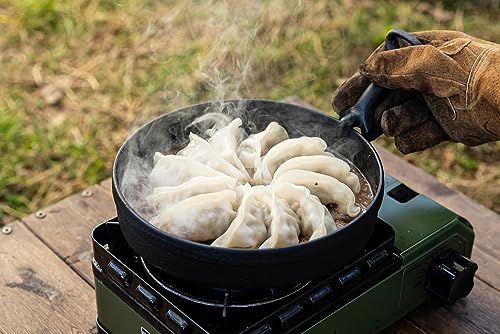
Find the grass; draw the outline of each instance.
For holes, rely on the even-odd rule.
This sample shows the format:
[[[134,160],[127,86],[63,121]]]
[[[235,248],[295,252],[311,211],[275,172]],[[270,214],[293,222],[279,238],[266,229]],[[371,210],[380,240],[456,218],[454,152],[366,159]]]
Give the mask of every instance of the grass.
[[[498,42],[500,38],[498,1],[446,1],[441,3],[410,1],[335,1],[319,0],[310,2],[270,1],[172,1],[24,0],[10,1],[0,0],[0,142],[0,225],[25,215],[110,176],[112,160],[120,144],[133,129],[158,114],[178,107],[213,98],[252,97],[279,99],[294,95],[326,111],[330,111],[329,102],[331,93],[382,40],[388,29],[399,27],[412,31],[427,29],[457,29],[482,38]],[[444,183],[463,192],[500,213],[500,144],[494,143],[474,148],[448,143],[424,152],[409,155],[405,158],[436,176]],[[378,141],[396,152],[391,140],[383,138]]]

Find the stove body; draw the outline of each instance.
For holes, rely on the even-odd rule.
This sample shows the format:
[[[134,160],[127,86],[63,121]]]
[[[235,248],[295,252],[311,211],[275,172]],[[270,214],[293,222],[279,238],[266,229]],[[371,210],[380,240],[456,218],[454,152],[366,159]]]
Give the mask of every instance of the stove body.
[[[97,226],[93,233],[94,249],[93,269],[95,278],[98,316],[97,322],[100,333],[141,334],[172,333],[324,333],[370,333],[379,332],[425,301],[434,298],[449,302],[466,295],[472,287],[472,279],[477,266],[466,258],[471,256],[474,235],[471,225],[464,219],[424,196],[416,193],[390,176],[385,175],[385,194],[374,235],[365,249],[350,265],[324,278],[304,283],[283,292],[270,291],[271,296],[256,297],[257,293],[250,292],[255,298],[249,303],[239,303],[234,292],[227,291],[219,297],[200,297],[196,287],[186,289],[175,282],[163,285],[168,279],[156,280],[147,267],[125,242],[117,222],[112,220]],[[194,296],[195,301],[189,301],[190,296]]]

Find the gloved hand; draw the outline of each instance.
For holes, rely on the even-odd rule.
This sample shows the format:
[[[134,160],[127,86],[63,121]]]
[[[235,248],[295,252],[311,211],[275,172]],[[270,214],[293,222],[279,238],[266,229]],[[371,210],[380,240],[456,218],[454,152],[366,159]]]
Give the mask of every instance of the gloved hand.
[[[385,135],[395,137],[396,147],[405,154],[426,149],[446,140],[459,142],[473,146],[500,139],[500,45],[472,37],[464,33],[452,31],[427,31],[414,33],[424,45],[403,47],[395,50],[385,51],[383,45],[377,48],[359,68],[358,72],[340,86],[332,96],[332,105],[335,111],[341,115],[344,110],[354,105],[371,81],[378,85],[392,90],[373,111],[376,122]]]

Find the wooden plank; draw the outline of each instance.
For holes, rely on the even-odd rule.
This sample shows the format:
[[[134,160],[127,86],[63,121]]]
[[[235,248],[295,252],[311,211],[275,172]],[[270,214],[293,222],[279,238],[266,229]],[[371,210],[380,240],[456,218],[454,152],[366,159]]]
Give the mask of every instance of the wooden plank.
[[[35,214],[28,216],[23,220],[31,230],[59,256],[69,264],[91,284],[93,281],[90,263],[91,257],[91,231],[98,224],[116,215],[114,204],[109,189],[105,189],[98,184],[86,190],[91,192],[91,196],[86,197],[81,194],[76,194],[65,199],[43,210],[46,216],[42,219],[37,218]]]
[[[476,247],[473,249],[472,260],[477,263],[479,267],[476,276],[484,282],[494,288],[500,292],[500,259],[495,258],[488,253],[484,252],[482,248]]]
[[[69,258],[70,264],[73,269],[80,274],[81,277],[87,281],[90,285],[94,287],[94,280],[92,270],[92,263],[91,265],[92,257],[92,249],[87,249],[89,250],[84,250],[79,253],[75,254]],[[108,178],[100,183],[99,185],[105,193],[109,194],[109,198],[108,203],[111,202],[114,207],[114,203],[112,198],[111,183],[111,178]],[[98,221],[101,222],[110,218],[109,216],[104,216]],[[113,216],[115,215],[115,211],[113,211]]]
[[[500,216],[491,210],[470,199],[463,194],[447,187],[437,181],[434,177],[403,159],[393,154],[383,147],[376,145],[377,150],[381,157],[386,171],[416,191],[434,200],[453,211],[469,220],[473,225],[476,236],[475,247],[480,248],[485,252],[496,258],[500,259],[500,247],[497,246],[500,239]]]
[[[89,251],[84,251],[72,257],[72,262],[68,264],[75,270],[90,286],[95,287],[93,274],[92,269],[92,258],[93,254],[91,249],[87,250]]]
[[[90,237],[92,228],[104,220],[115,215],[115,210],[114,203],[109,193],[98,185],[86,189],[91,192],[91,197],[85,197],[80,194],[73,195],[43,210],[46,216],[42,219],[38,219],[35,214],[29,216],[22,220],[28,225],[27,226],[62,258],[67,259],[81,252],[90,250]]]
[[[100,186],[111,195],[112,193],[112,183],[111,178],[108,178],[100,183]]]
[[[67,261],[70,265],[87,283],[93,287],[95,284],[92,271],[92,249],[90,248],[81,251],[81,252],[74,254],[67,259]],[[114,205],[112,197],[111,184],[111,178],[108,178],[100,183],[99,185],[105,193],[109,194],[110,198],[109,197],[108,204],[110,200]],[[107,216],[103,216],[99,220],[99,222],[105,221],[111,217]],[[113,216],[116,214],[113,210]],[[88,245],[91,247],[91,244]]]
[[[0,234],[0,333],[96,333],[95,322],[96,312],[94,291],[54,253],[20,222],[16,222],[9,225],[13,229],[9,235]]]
[[[462,333],[466,334],[483,333],[500,333],[500,293],[487,285],[480,280],[476,278],[474,288],[469,296],[456,302],[455,304],[448,306],[439,306],[428,304],[421,306],[416,310],[409,314],[408,318],[420,328],[431,333]]]

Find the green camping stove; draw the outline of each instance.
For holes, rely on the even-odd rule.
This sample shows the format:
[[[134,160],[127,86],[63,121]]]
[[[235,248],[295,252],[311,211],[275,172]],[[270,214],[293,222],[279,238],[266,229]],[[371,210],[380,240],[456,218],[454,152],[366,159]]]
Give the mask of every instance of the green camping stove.
[[[386,174],[385,195],[374,234],[362,253],[345,268],[319,280],[298,284],[287,289],[270,289],[263,291],[239,291],[198,287],[177,280],[150,266],[134,253],[121,234],[117,220],[113,219],[97,226],[93,232],[94,257],[93,261],[98,313],[97,322],[100,333],[126,334],[187,333],[337,333],[376,333],[390,325],[430,298],[447,304],[467,295],[473,287],[473,277],[478,265],[469,260],[474,238],[472,227],[466,220],[426,197],[415,192]]]

